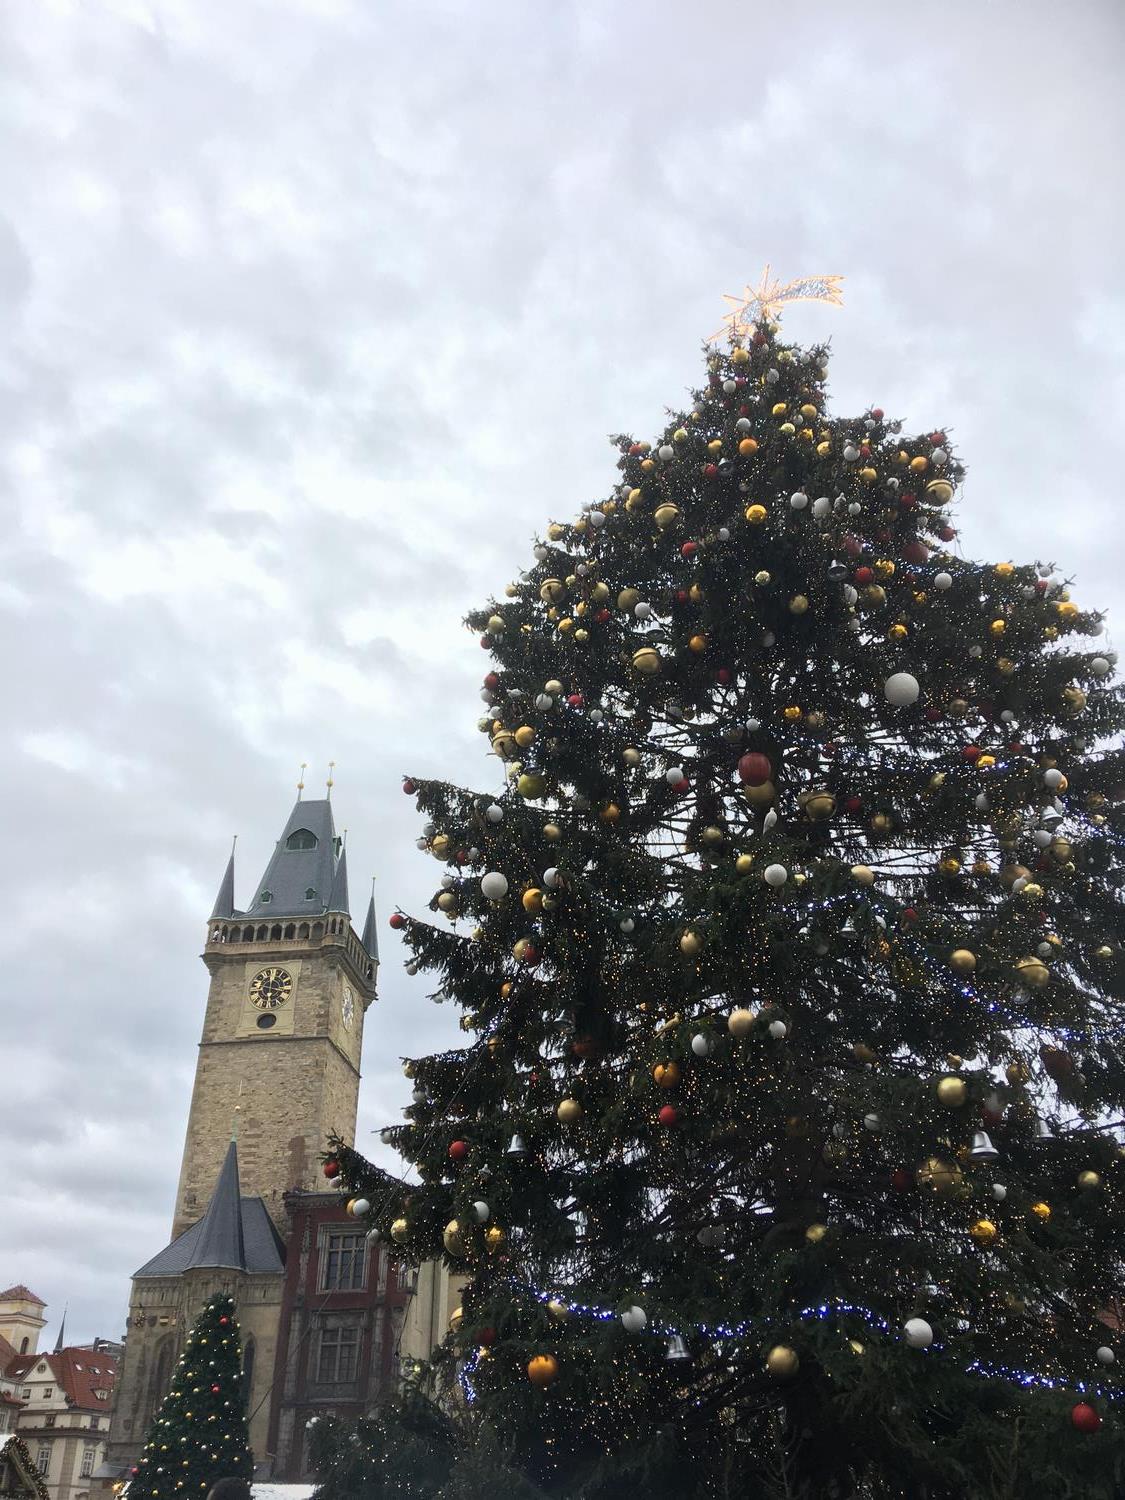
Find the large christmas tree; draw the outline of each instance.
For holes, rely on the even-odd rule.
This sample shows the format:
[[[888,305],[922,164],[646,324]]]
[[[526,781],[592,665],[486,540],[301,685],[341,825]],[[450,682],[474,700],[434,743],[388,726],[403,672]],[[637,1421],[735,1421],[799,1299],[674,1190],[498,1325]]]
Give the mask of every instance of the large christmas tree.
[[[1125,1277],[1125,1161],[1113,1128],[1125,1112],[1121,952],[1125,702],[1096,612],[1081,608],[1049,565],[970,563],[954,553],[950,510],[964,475],[944,432],[909,437],[876,407],[852,420],[827,415],[824,350],[789,347],[765,318],[707,359],[705,383],[651,444],[622,435],[612,493],[547,531],[528,572],[470,620],[492,658],[480,727],[505,770],[496,796],[425,780],[404,784],[428,819],[424,841],[444,869],[432,906],[451,926],[395,914],[419,970],[464,1009],[465,1048],[408,1062],[416,1101],[388,1138],[416,1168],[421,1186],[402,1188],[338,1142],[325,1169],[367,1200],[376,1228],[412,1263],[441,1254],[468,1283],[447,1347],[477,1422],[503,1433],[521,1470],[552,1495],[604,1497],[631,1480],[651,1496],[1113,1497],[1123,1479],[1113,1333],[1103,1320]]]
[[[149,1427],[143,1453],[128,1482],[129,1500],[204,1500],[212,1485],[222,1478],[252,1479],[254,1463],[249,1447],[242,1381],[239,1330],[231,1297],[221,1294],[210,1299],[190,1333],[174,1372],[171,1386]]]

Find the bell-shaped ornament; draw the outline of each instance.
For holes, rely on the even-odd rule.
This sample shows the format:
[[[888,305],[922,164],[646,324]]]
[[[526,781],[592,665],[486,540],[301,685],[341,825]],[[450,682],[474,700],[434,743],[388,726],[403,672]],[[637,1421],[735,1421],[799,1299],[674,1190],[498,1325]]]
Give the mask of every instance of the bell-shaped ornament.
[[[1054,1134],[1047,1120],[1040,1118],[1036,1121],[1033,1137],[1036,1143],[1043,1143],[1048,1142],[1054,1139]]]
[[[999,1159],[1000,1154],[992,1142],[987,1132],[982,1130],[974,1132],[969,1151],[969,1160],[977,1162],[991,1162]]]
[[[670,1362],[688,1361],[691,1357],[690,1352],[683,1337],[676,1333],[668,1339],[666,1350],[666,1360]]]
[[[518,1133],[513,1135],[506,1153],[507,1156],[519,1158],[527,1155],[527,1147]]]

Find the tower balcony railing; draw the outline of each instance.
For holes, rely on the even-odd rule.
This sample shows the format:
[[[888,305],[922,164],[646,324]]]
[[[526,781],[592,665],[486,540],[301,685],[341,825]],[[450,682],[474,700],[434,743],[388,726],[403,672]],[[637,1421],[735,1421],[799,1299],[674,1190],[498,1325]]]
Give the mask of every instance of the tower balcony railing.
[[[235,919],[210,922],[207,934],[206,951],[210,952],[236,945],[251,950],[271,950],[291,944],[295,946],[342,947],[358,972],[374,983],[375,966],[356,935],[347,914],[324,914],[316,917],[297,918],[268,922]]]

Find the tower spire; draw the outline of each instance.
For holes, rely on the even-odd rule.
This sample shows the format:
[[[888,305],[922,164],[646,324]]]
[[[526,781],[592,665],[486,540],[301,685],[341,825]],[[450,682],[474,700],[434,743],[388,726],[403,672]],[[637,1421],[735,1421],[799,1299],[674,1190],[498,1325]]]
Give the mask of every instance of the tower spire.
[[[371,894],[361,940],[363,948],[376,965],[379,961],[375,904],[374,894],[375,888],[375,877],[372,875]]]
[[[65,1348],[65,1338],[66,1320],[68,1307],[64,1304],[64,1311],[54,1350],[55,1353],[59,1353]]]
[[[234,903],[234,862],[237,834],[233,836],[231,853],[215,902],[211,916],[212,920],[229,918],[235,916]]]

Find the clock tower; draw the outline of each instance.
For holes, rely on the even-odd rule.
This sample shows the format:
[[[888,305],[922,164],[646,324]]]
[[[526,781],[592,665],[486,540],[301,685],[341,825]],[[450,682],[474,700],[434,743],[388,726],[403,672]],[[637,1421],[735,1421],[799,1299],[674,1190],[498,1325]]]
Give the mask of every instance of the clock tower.
[[[204,955],[210,982],[173,1222],[176,1237],[204,1215],[223,1162],[233,1123],[236,1127],[242,1192],[261,1198],[277,1226],[284,1224],[286,1191],[314,1191],[321,1183],[318,1163],[327,1138],[333,1131],[351,1142],[355,1132],[364,1016],[376,993],[377,949],[373,898],[361,936],[354,931],[349,914],[346,854],[335,831],[330,800],[297,801],[246,911],[234,907],[234,857],[232,853],[208,927]]]

